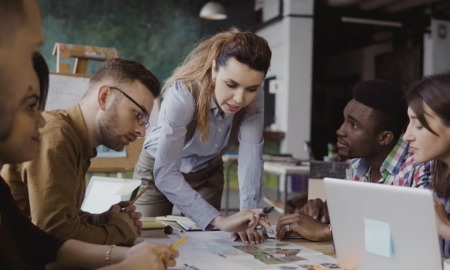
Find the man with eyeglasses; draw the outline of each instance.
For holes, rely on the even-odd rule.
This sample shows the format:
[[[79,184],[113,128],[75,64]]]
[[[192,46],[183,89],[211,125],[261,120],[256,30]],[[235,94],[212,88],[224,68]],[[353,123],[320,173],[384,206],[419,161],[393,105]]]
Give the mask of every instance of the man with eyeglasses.
[[[119,151],[139,137],[144,137],[155,98],[161,93],[159,79],[142,65],[136,62],[117,58],[107,60],[91,78],[85,94],[79,103],[64,110],[44,111],[45,125],[41,130],[41,138],[29,138],[42,141],[37,158],[20,166],[20,171],[14,171],[9,167],[3,168],[2,175],[8,183],[17,202],[23,211],[30,216],[33,223],[48,232],[95,244],[131,245],[140,234],[142,225],[139,219],[142,215],[135,211],[135,206],[122,203],[113,206],[107,211],[101,214],[92,214],[80,210],[84,197],[86,185],[85,175],[90,164],[90,159],[96,156],[95,148],[100,145]]]

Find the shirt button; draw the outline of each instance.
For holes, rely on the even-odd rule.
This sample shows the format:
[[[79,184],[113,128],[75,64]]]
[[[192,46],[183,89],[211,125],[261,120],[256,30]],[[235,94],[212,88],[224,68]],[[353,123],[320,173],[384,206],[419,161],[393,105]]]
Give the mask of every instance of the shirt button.
[[[216,147],[218,147],[217,143],[215,146]]]
[[[222,129],[220,128],[218,130],[220,133]]]

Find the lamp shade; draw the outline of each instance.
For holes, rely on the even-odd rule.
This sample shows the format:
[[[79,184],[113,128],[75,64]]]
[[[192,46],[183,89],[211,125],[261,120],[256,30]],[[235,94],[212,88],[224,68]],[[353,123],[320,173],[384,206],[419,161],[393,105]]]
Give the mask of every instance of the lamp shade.
[[[200,12],[199,16],[204,19],[213,20],[223,20],[227,18],[227,17],[224,6],[223,5],[217,2],[210,1],[203,6]]]

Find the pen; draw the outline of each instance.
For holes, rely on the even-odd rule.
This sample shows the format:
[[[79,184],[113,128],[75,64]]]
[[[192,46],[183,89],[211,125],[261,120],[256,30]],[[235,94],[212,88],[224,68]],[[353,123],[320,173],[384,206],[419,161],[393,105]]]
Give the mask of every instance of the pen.
[[[264,216],[270,213],[271,213],[271,211],[275,208],[272,206],[268,207],[264,207],[261,211],[261,212],[257,213],[260,215],[258,216]]]
[[[187,237],[185,236],[184,236],[181,238],[175,243],[171,245],[171,249],[174,250],[179,246],[185,241],[186,241]],[[160,257],[160,259],[163,259],[164,258],[164,254],[161,254]]]
[[[147,185],[145,186],[144,186],[142,190],[131,200],[130,204],[134,204],[137,199],[142,195],[143,195],[143,193],[150,187]]]
[[[185,264],[183,265],[187,268],[184,269],[198,270],[200,270],[200,269],[192,265]]]
[[[263,236],[265,239],[269,239],[269,234],[268,236],[267,230],[264,226],[260,226],[262,231]],[[273,233],[272,229],[271,232],[272,233]]]
[[[135,201],[147,190],[149,186],[147,185],[145,186],[144,186],[142,190],[130,201],[130,204],[125,205],[128,206],[134,204]],[[121,208],[121,212],[122,212],[126,211],[126,207],[122,207],[124,208]]]
[[[265,207],[257,214],[261,217],[263,217],[269,214],[274,208],[273,206],[269,207]],[[273,233],[273,230],[269,223],[264,220],[265,219],[260,219],[259,223],[268,231],[272,233]]]

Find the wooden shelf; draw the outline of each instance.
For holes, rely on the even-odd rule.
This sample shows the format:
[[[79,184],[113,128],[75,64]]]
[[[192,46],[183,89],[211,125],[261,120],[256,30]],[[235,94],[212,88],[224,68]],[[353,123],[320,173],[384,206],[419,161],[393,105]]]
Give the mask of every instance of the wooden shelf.
[[[270,131],[266,130],[263,132],[263,136],[265,140],[275,140],[280,141],[284,139],[285,137],[285,133],[280,131]]]

